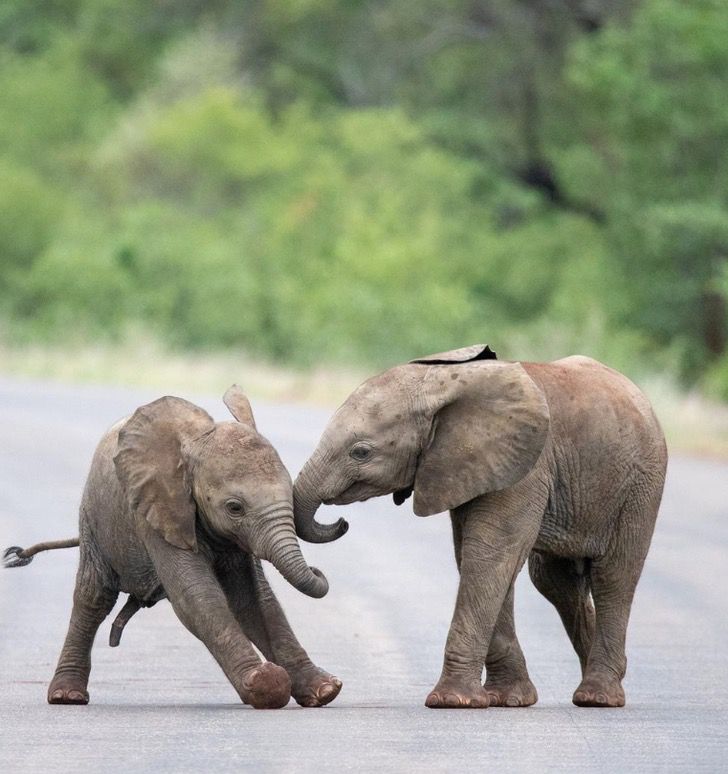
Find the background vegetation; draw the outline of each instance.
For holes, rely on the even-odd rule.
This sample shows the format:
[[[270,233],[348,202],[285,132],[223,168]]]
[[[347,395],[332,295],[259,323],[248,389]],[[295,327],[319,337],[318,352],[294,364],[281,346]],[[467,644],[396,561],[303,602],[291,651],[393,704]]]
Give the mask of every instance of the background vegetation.
[[[270,361],[304,367],[325,363],[382,366],[416,355],[485,340],[504,356],[546,358],[582,351],[636,374],[660,370],[728,399],[726,294],[728,285],[728,3],[719,0],[55,0],[4,0],[0,9],[0,311],[6,343],[122,342],[141,333],[180,349],[235,348]]]

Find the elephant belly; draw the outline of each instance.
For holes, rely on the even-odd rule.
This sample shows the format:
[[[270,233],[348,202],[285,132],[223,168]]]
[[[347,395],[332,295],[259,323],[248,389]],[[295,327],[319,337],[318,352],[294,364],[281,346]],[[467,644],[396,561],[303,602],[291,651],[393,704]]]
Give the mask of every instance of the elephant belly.
[[[145,549],[139,544],[135,545],[131,544],[122,556],[115,557],[112,566],[119,579],[119,590],[135,597],[146,605],[153,604],[166,596],[155,569]]]
[[[152,570],[149,574],[137,574],[133,576],[128,576],[120,579],[120,591],[124,592],[135,597],[142,602],[143,606],[151,606],[162,599],[166,598],[166,593],[158,578]]]
[[[611,532],[609,525],[614,520],[603,517],[607,508],[594,506],[583,510],[575,510],[571,507],[550,501],[541,523],[534,550],[540,551],[558,556],[574,558],[595,557],[603,554],[608,545]]]

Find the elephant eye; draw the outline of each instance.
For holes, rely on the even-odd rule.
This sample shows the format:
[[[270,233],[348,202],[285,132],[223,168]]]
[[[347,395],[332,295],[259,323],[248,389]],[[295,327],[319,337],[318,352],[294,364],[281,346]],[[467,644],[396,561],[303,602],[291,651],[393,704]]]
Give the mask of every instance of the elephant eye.
[[[225,504],[226,508],[231,515],[238,516],[242,514],[243,510],[243,505],[239,500],[235,499],[228,499]]]
[[[363,445],[357,445],[351,449],[350,456],[355,460],[360,462],[368,459],[372,452],[371,447]]]

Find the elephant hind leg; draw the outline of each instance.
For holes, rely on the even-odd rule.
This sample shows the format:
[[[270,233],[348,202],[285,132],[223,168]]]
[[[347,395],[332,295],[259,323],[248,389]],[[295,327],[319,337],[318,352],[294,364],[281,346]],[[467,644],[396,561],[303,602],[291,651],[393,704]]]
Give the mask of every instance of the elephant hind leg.
[[[91,650],[97,630],[114,606],[118,593],[110,573],[105,573],[97,561],[84,552],[81,556],[74,594],[73,608],[66,637],[55,672],[49,687],[47,697],[50,704],[87,704],[89,700],[87,688],[91,665]]]
[[[662,491],[661,486],[654,490],[648,500],[638,496],[626,504],[621,515],[619,528],[613,538],[609,550],[603,556],[593,559],[590,572],[595,611],[594,636],[581,684],[574,693],[573,702],[579,706],[617,707],[625,705],[625,696],[621,684],[626,672],[627,662],[625,651],[626,632],[634,594],[649,547]]]
[[[585,670],[595,631],[595,613],[590,594],[591,581],[588,563],[584,560],[576,560],[532,552],[528,564],[530,577],[538,590],[557,610],[567,633],[579,658],[583,674]]]

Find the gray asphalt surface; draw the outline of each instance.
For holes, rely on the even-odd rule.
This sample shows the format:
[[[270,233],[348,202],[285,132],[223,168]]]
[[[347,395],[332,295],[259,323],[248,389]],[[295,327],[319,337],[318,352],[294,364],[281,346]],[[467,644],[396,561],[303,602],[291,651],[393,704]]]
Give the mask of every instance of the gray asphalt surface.
[[[0,771],[13,772],[352,771],[683,771],[728,772],[728,464],[677,457],[671,460],[661,515],[634,606],[628,640],[627,708],[618,710],[578,709],[569,700],[579,680],[578,665],[556,613],[521,574],[517,595],[517,628],[541,701],[529,709],[427,711],[422,702],[438,676],[457,583],[447,516],[417,519],[408,504],[398,509],[386,498],[344,508],[322,509],[323,520],[347,513],[352,528],[341,541],[327,546],[303,546],[309,561],[325,570],[332,588],[324,600],[311,600],[290,589],[270,565],[267,570],[295,630],[315,661],[344,680],[342,694],[328,708],[257,711],[243,705],[205,648],[178,623],[167,601],[137,615],[125,631],[121,648],[107,647],[111,618],[102,626],[94,648],[89,707],[50,707],[44,697],[66,631],[77,559],[76,549],[39,555],[28,568],[0,572]],[[94,446],[107,426],[159,393],[55,385],[0,379],[0,547],[76,535],[77,506]],[[253,402],[258,424],[295,475],[318,438],[329,412]],[[221,400],[184,395],[203,404],[218,419],[226,416]]]

